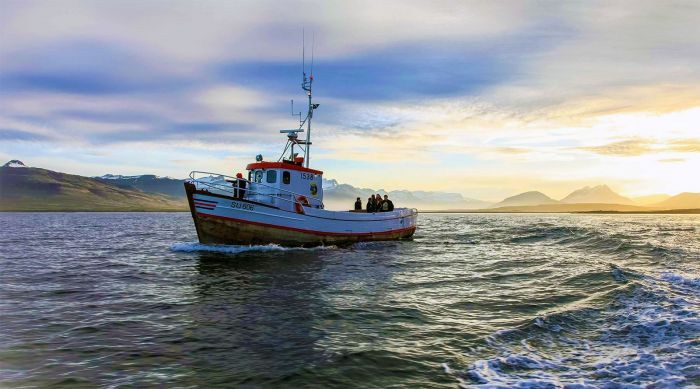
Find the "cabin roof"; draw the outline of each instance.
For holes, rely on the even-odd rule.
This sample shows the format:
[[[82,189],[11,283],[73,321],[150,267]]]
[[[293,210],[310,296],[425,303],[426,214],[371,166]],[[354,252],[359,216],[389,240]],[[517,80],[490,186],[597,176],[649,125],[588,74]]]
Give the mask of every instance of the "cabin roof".
[[[255,163],[251,163],[247,165],[246,170],[261,169],[279,169],[292,170],[310,173],[322,176],[323,172],[318,170],[308,168],[298,165],[292,163],[280,162],[257,162]]]

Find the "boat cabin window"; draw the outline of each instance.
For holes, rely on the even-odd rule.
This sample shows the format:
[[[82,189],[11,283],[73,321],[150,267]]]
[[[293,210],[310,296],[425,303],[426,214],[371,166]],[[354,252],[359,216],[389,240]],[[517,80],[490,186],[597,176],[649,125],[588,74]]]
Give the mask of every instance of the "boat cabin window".
[[[284,171],[282,175],[282,182],[285,184],[290,184],[291,180],[291,175],[289,171]]]
[[[266,176],[266,182],[272,184],[276,183],[277,181],[277,171],[275,170],[268,170]]]
[[[263,171],[261,170],[256,170],[254,173],[254,182],[259,183],[263,182],[262,181]]]

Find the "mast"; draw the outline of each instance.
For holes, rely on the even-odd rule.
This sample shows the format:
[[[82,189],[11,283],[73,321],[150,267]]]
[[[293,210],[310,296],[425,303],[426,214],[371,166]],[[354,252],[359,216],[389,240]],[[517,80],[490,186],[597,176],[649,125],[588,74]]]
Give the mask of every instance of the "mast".
[[[314,81],[314,46],[316,46],[316,34],[313,34],[311,38],[311,67],[308,80],[306,77],[306,62],[304,52],[306,48],[306,45],[304,37],[304,32],[303,28],[301,34],[302,44],[301,54],[302,58],[302,72],[303,76],[301,84],[301,88],[306,91],[306,95],[309,96],[309,107],[306,116],[306,140],[304,150],[304,164],[308,169],[311,156],[311,119],[314,115],[314,111],[318,106],[318,104],[314,104],[310,101],[312,96],[311,89],[311,85]]]
[[[298,112],[299,118],[299,127],[296,129],[280,130],[280,133],[286,133],[288,137],[288,142],[278,161],[284,160],[286,152],[291,148],[288,161],[295,162],[294,145],[299,145],[304,153],[304,166],[308,168],[310,164],[311,128],[311,122],[313,115],[313,111],[319,107],[318,103],[314,104],[312,101],[312,84],[314,79],[313,72],[313,43],[312,46],[312,55],[310,73],[307,78],[305,67],[305,46],[303,42],[302,55],[302,81],[301,86],[308,96],[307,116],[302,120],[302,112]],[[306,125],[306,140],[298,140],[298,133],[305,131],[303,127]],[[294,105],[292,99],[291,104],[291,109],[292,115],[296,116],[298,114],[294,112]]]
[[[313,111],[314,107],[312,103],[312,89],[313,75],[311,74],[307,81],[306,73],[304,73],[302,87],[307,93],[308,97],[308,109],[306,121],[307,127],[307,131],[305,145],[305,165],[308,169],[309,165],[310,156],[311,136],[311,120],[313,115]]]
[[[307,92],[308,100],[308,109],[306,121],[307,126],[307,130],[304,153],[305,155],[304,159],[305,167],[309,168],[310,158],[311,136],[311,122],[313,114],[313,110],[317,107],[312,104],[312,83],[314,78],[313,73],[314,52],[315,40],[315,34],[313,35],[312,42],[312,48],[310,74],[309,78],[307,80],[305,69],[304,52],[305,48],[304,37],[304,31],[303,33],[303,47],[302,51],[303,61],[303,74],[302,89]]]

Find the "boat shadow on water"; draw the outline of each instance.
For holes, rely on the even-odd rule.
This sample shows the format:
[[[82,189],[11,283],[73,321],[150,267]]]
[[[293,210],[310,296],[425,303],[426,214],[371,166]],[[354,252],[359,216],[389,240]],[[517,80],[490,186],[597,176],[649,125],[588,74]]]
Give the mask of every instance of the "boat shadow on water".
[[[348,328],[347,315],[365,315],[347,300],[347,290],[362,284],[363,289],[383,289],[390,283],[397,268],[384,253],[385,245],[394,246],[402,243],[378,243],[357,248],[282,249],[270,251],[248,251],[235,254],[216,252],[196,252],[196,273],[192,280],[193,302],[187,311],[189,327],[181,345],[190,370],[187,375],[198,381],[211,383],[212,375],[219,374],[222,384],[235,385],[290,385],[308,383],[312,381],[331,383],[339,378],[337,370],[349,362],[343,359],[345,345],[343,331],[356,332],[360,329]],[[349,255],[354,255],[353,261],[347,261]],[[377,299],[370,294],[368,300]]]

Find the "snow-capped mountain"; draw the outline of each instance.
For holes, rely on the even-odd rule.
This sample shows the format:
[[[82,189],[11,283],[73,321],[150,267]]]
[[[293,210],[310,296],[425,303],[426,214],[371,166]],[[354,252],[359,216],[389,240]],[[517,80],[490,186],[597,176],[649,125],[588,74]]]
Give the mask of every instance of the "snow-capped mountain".
[[[155,193],[167,195],[173,197],[184,197],[185,195],[183,184],[184,180],[167,177],[161,177],[154,175],[148,174],[129,176],[108,174],[98,177],[93,178],[113,185],[138,189],[148,193]]]
[[[18,160],[11,160],[4,164],[3,167],[20,168],[26,168],[29,167],[25,165],[22,161]]]
[[[121,175],[105,174],[105,175],[93,178],[97,178],[105,180],[112,180],[131,179],[136,179],[142,177],[142,175],[128,176]]]
[[[106,174],[102,176],[97,176],[93,178],[96,178],[106,180],[113,180],[136,179],[143,178],[148,179],[174,179],[168,176],[159,176],[147,174],[127,176],[123,175]]]

